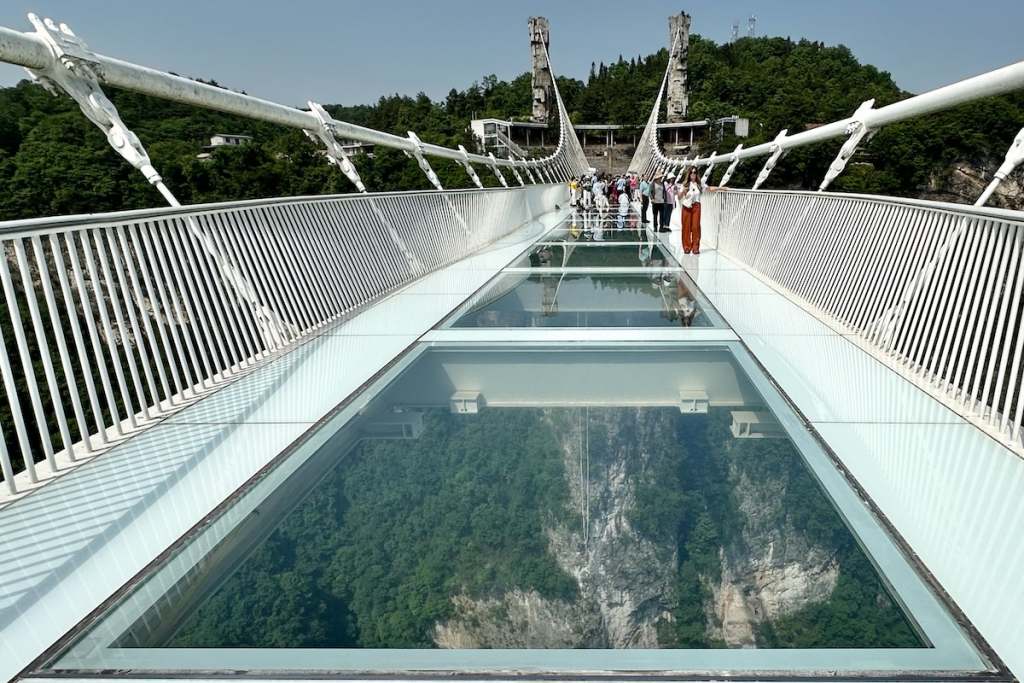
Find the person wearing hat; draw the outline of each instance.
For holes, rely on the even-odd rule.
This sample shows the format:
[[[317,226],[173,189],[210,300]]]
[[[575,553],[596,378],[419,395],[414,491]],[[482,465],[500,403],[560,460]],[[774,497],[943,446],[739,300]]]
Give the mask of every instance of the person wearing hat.
[[[655,176],[652,191],[652,202],[653,229],[660,232],[660,225],[663,214],[663,206],[666,200],[665,194],[664,175],[659,172]]]

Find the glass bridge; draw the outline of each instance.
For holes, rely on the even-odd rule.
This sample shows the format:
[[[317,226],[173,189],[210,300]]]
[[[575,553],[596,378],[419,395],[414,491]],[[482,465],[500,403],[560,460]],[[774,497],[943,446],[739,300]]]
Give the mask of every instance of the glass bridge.
[[[964,448],[997,457],[997,445],[715,250],[683,256],[678,238],[561,211],[537,219],[474,255],[431,274],[322,334],[1,512],[3,557],[17,546],[26,570],[0,605],[12,643],[45,652],[27,673],[31,677],[260,675],[264,676],[681,676],[1001,679],[1006,673],[931,567],[953,541],[968,558],[979,537],[936,537],[935,525],[961,512],[963,465],[954,458]],[[44,534],[33,534],[24,509],[65,500],[71,513]],[[1014,581],[983,565],[968,572],[993,589]],[[81,620],[52,623],[55,608],[90,605]],[[145,452],[144,464],[126,470],[117,461]],[[110,586],[112,597],[95,610],[88,600]],[[1020,469],[999,487],[1021,486]],[[39,575],[33,554],[53,569]],[[65,537],[58,553],[45,539]]]
[[[638,223],[639,202],[619,214],[569,211],[568,181],[592,172],[553,77],[546,18],[529,20],[536,114],[549,121],[554,150],[532,159],[512,144],[505,159],[338,121],[315,101],[300,109],[97,54],[65,25],[31,15],[29,33],[0,27],[0,61],[20,65],[47,88],[72,98],[122,157],[162,194],[167,208],[0,223],[0,383],[0,680],[450,680],[1017,681],[1024,667],[1024,213],[984,206],[1024,159],[1023,129],[974,206],[826,191],[859,148],[883,127],[1024,88],[1024,61],[877,108],[867,100],[849,117],[725,152],[681,158],[664,153],[658,135],[660,110],[684,110],[688,15],[672,16],[669,64],[629,169],[642,176],[699,171],[703,182],[701,254],[683,254],[679,231],[655,234]],[[302,131],[358,193],[182,206],[105,93],[107,86]],[[434,190],[370,193],[345,145],[354,142],[403,152]],[[839,149],[815,192],[760,189],[789,150],[833,141]],[[727,187],[739,164],[764,160],[751,190]],[[466,189],[445,189],[431,162],[465,170]]]

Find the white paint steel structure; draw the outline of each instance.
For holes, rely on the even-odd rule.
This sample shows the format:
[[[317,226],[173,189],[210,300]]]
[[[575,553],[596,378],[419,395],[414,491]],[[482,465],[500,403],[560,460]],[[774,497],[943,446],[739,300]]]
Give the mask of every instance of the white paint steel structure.
[[[0,325],[0,371],[15,434],[0,435],[0,501],[14,497],[150,425],[317,332],[423,276],[479,250],[564,201],[564,187],[539,185],[504,189],[343,195],[266,200],[0,223],[0,240],[7,258],[0,259],[0,282],[7,307]],[[14,458],[5,443],[17,445]]]
[[[650,115],[628,170],[645,176],[690,167],[706,167],[703,182],[707,183],[716,164],[729,164],[729,169],[723,177],[722,186],[727,185],[729,178],[742,161],[760,157],[768,157],[752,189],[758,189],[781,159],[789,150],[838,138],[847,139],[818,189],[824,191],[842,171],[860,143],[867,141],[884,126],[952,108],[962,104],[988,97],[1009,93],[1024,88],[1024,60],[1013,64],[876,109],[873,100],[865,101],[850,117],[792,135],[786,130],[781,131],[774,140],[746,148],[741,145],[731,152],[724,154],[713,153],[704,159],[669,156],[662,151],[658,138],[658,117],[669,74],[666,70]],[[1024,160],[1024,129],[1011,146],[1006,163],[978,202],[984,204],[1004,177]]]
[[[711,240],[721,252],[737,260],[813,314],[831,324],[913,383],[1024,457],[1024,396],[1019,396],[1024,374],[1024,212],[914,200],[831,193],[735,190],[707,194],[702,216]]]
[[[100,85],[109,85],[159,98],[211,109],[302,130],[327,147],[328,158],[339,166],[360,191],[365,191],[350,159],[332,140],[344,139],[401,150],[424,166],[423,157],[430,156],[495,168],[526,169],[542,172],[557,182],[584,173],[587,167],[585,157],[569,121],[555,81],[554,90],[559,116],[559,143],[555,151],[547,157],[526,160],[498,159],[419,141],[412,132],[406,137],[333,119],[317,102],[309,101],[309,112],[95,53],[65,25],[30,14],[30,20],[37,30],[28,34],[0,26],[0,61],[23,66],[40,82],[73,95],[87,115],[103,128],[115,149],[124,156],[134,148],[146,156],[137,138],[117,119],[117,127],[127,134],[112,137],[104,124],[96,121],[94,112],[99,111],[102,118],[117,117],[117,112],[103,94]],[[146,170],[129,158],[159,188],[159,177],[145,159]],[[545,48],[544,55],[550,69],[550,58]]]

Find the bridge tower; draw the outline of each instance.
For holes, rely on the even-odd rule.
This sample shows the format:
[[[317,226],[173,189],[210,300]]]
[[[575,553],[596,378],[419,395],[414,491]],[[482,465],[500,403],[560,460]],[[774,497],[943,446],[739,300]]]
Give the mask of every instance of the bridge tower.
[[[532,115],[532,121],[540,123],[547,123],[549,116],[549,106],[553,99],[553,86],[552,75],[545,54],[549,46],[549,23],[545,17],[529,17],[529,23],[532,63],[532,90],[533,94]]]
[[[688,85],[687,68],[689,37],[691,18],[688,14],[682,12],[669,18],[670,33],[669,38],[670,51],[669,60],[669,71],[667,89],[667,122],[672,123],[684,122],[688,108]]]

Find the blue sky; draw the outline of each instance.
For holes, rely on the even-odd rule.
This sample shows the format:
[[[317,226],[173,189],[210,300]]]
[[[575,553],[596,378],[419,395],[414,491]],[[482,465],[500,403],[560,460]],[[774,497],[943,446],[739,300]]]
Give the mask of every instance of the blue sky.
[[[667,16],[684,9],[694,17],[693,31],[720,42],[728,40],[733,22],[757,14],[759,34],[809,38],[848,45],[860,59],[892,73],[900,87],[919,92],[1023,59],[1024,46],[1019,37],[1024,21],[1024,0],[861,0],[855,3],[820,0],[693,2],[674,0],[532,0],[334,1],[150,0],[4,0],[0,5],[0,26],[28,31],[27,12],[33,11],[68,23],[93,49],[107,55],[184,74],[215,79],[225,85],[291,105],[314,99],[328,103],[370,103],[383,94],[424,92],[436,98],[491,73],[507,79],[529,69],[527,18],[534,13],[549,17],[552,27],[552,57],[557,73],[585,79],[591,62],[649,53],[667,44]],[[11,85],[23,76],[19,68],[0,64],[0,85]]]

